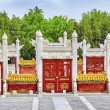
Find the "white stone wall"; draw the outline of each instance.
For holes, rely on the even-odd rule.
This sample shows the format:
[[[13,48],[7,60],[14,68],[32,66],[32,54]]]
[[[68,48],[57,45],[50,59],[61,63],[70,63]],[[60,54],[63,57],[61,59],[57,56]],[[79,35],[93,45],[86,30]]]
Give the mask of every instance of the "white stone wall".
[[[99,48],[89,48],[91,47],[90,44],[87,44],[86,46],[86,41],[84,38],[83,43],[82,49],[83,51],[83,70],[85,75],[86,73],[86,57],[89,56],[104,56],[104,65],[107,65],[106,64],[106,47],[105,49],[106,45],[106,42],[103,43],[105,44],[99,44]],[[104,66],[104,71],[106,71],[106,67]]]
[[[90,44],[86,44],[86,40],[82,40],[84,41],[80,43],[77,42],[77,33],[74,31],[72,35],[72,40],[68,40],[67,38],[67,34],[68,33],[64,32],[64,36],[59,38],[59,42],[55,43],[51,43],[47,40],[46,40],[42,37],[42,33],[39,31],[37,31],[36,36],[36,40],[32,40],[32,45],[35,46],[36,52],[37,71],[37,72],[39,80],[39,86],[38,88],[39,92],[42,92],[42,74],[42,69],[43,71],[42,64],[42,60],[45,59],[72,59],[72,90],[75,94],[77,91],[77,86],[76,82],[77,72],[77,50],[78,48],[82,48],[83,52],[82,54],[83,58],[83,70],[85,75],[86,73],[86,56],[104,56],[104,69],[106,72],[110,83],[110,35],[109,33],[104,43],[105,44],[101,44],[100,43],[99,48],[90,48]],[[110,90],[110,84],[108,84],[109,88],[109,92]]]
[[[16,64],[17,68],[17,72],[19,72],[19,60],[18,62],[20,55],[20,49],[24,46],[20,46],[19,44],[19,40],[16,41],[16,44],[12,43],[14,44],[8,45],[8,38],[6,34],[4,32],[4,35],[2,37],[2,45],[0,42],[0,62],[3,62],[3,94],[7,94],[7,87],[6,80],[8,76],[9,71],[11,71],[14,75],[15,73],[15,64],[9,64],[8,66],[8,60],[10,57],[14,57],[18,60],[16,61],[17,63]],[[0,83],[0,87],[1,89],[1,85]],[[1,80],[0,82],[1,84]]]
[[[8,71],[14,74],[15,74],[15,64],[8,64]]]
[[[36,40],[32,40],[32,42],[31,42],[34,47],[35,45],[36,55],[37,69],[38,79],[39,77],[38,91],[41,92],[42,92],[42,88],[43,84],[42,79],[43,81],[42,74],[43,76],[42,69],[43,71],[42,64],[42,60],[45,59],[72,59],[72,90],[75,94],[77,91],[76,79],[77,75],[77,49],[83,44],[81,43],[77,43],[77,34],[75,30],[72,35],[72,40],[68,40],[67,38],[67,34],[65,31],[63,37],[61,37],[59,38],[59,42],[55,43],[51,43],[47,40],[46,40],[42,37],[42,33],[39,31],[37,31],[36,36]]]

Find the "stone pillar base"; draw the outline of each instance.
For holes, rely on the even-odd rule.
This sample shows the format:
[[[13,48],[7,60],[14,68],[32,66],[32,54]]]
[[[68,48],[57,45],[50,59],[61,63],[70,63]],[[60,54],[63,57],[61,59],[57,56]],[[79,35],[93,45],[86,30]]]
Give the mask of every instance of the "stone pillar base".
[[[107,86],[107,90],[110,96],[110,82],[108,82]]]
[[[33,95],[33,90],[29,90],[29,95]]]
[[[7,83],[5,79],[3,82],[3,95],[7,95]]]
[[[15,90],[13,90],[12,93],[13,95],[17,95],[17,91]]]
[[[6,95],[1,95],[1,98],[6,98]]]
[[[73,87],[72,92],[75,94],[77,94],[77,82],[75,80],[73,83]]]
[[[41,94],[43,92],[42,89],[42,85],[41,81],[38,81],[38,94]]]

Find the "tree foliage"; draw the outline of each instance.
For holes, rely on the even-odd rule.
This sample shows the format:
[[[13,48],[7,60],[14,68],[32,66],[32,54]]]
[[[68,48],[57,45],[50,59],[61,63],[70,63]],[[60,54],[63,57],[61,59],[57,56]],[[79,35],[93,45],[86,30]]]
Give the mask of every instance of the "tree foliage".
[[[76,22],[74,18],[72,19],[67,18],[69,17],[63,16],[54,16],[53,18],[45,19],[44,16],[43,11],[37,7],[36,7],[32,10],[33,9],[29,9],[28,13],[23,16],[23,18],[16,17],[15,15],[10,19],[7,14],[6,12],[0,12],[0,41],[1,43],[3,33],[4,33],[5,31],[8,36],[8,42],[9,44],[14,43],[17,38],[20,39],[20,44],[24,45],[24,46],[21,50],[21,57],[23,57],[25,59],[30,59],[34,57],[35,57],[35,50],[32,46],[30,42],[31,39],[35,39],[35,35],[36,31],[41,30],[42,33],[44,38],[47,39],[52,42],[58,42],[58,38],[63,36],[64,31],[66,31],[68,34],[68,38],[71,39],[72,33],[74,29],[77,31],[78,35],[78,41],[83,41],[81,40],[86,39],[87,43],[89,43],[93,46],[91,47],[98,47],[99,43],[103,43],[104,40],[107,33],[110,33],[110,14],[104,11],[104,12],[95,9],[89,12],[85,13],[82,14],[82,18],[80,22]]]
[[[77,28],[78,36],[79,34],[79,39],[80,41],[84,39],[86,39],[88,43],[89,43],[93,46],[91,47],[96,47],[100,44],[98,43],[103,43],[104,40],[106,35],[110,32],[110,25],[109,27],[110,23],[110,14],[106,12],[102,12],[99,10],[95,10],[95,9],[90,12],[86,13],[85,12],[82,16],[82,19],[76,28]]]

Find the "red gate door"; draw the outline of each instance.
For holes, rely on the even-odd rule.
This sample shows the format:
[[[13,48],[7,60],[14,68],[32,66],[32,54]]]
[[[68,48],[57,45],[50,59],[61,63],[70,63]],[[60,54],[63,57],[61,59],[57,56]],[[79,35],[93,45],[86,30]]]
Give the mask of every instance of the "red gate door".
[[[96,57],[86,57],[86,71],[87,73],[91,72],[96,73],[104,71],[104,57],[103,56],[99,57],[94,56]]]
[[[55,92],[62,92],[64,90],[68,91],[66,92],[71,92],[72,90],[72,83],[71,68],[71,60],[45,60],[47,59],[43,60],[43,91],[46,92],[51,92],[51,90],[55,90]]]

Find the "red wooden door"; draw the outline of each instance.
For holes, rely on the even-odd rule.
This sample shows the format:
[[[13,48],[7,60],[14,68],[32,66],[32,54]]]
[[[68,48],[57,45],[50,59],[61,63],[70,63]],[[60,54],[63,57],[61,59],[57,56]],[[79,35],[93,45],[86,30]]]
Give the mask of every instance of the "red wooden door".
[[[71,68],[71,60],[43,60],[43,91],[46,92],[51,92],[51,90],[55,90],[55,92],[62,92],[64,90],[68,91],[66,92],[71,92],[72,90],[72,83]]]
[[[97,56],[93,57],[95,56],[91,57],[86,57],[86,71],[87,73],[91,72],[96,73],[104,71],[104,57],[103,56],[99,57],[95,57]]]

